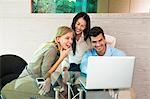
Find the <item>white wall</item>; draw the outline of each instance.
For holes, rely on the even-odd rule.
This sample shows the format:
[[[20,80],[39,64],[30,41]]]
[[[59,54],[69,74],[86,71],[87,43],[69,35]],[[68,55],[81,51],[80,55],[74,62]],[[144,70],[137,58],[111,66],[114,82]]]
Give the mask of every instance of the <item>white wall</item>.
[[[31,14],[30,11],[30,0],[1,0],[0,3],[0,38],[1,36],[0,43],[0,54],[9,53],[13,53],[22,56],[26,61],[27,59],[28,63],[31,58],[32,54],[39,45],[43,42],[50,40],[54,35],[58,26],[65,25],[66,25],[70,26],[71,22],[71,20],[70,19],[74,16],[72,15],[64,16],[64,14],[58,14],[60,15],[52,14],[48,14],[50,15],[44,14],[46,15],[40,14],[42,15],[36,14]]]
[[[74,14],[31,14],[30,11],[30,0],[0,0],[0,54],[11,53],[16,54],[22,57],[28,62],[29,62],[31,58],[33,53],[38,47],[41,43],[50,40],[54,35],[57,27],[61,25],[66,25],[70,26]],[[92,26],[96,25],[100,26],[104,29],[105,33],[115,36],[117,39],[117,45],[116,47],[125,51],[128,55],[132,55],[136,56],[136,63],[134,77],[134,85],[135,85],[138,98],[136,99],[149,99],[150,97],[150,77],[147,75],[150,75],[150,62],[149,64],[150,58],[149,59],[150,53],[150,45],[149,47],[150,39],[150,14],[90,14],[90,16],[92,20]]]
[[[0,53],[14,53],[18,54],[22,56],[28,61],[32,55],[33,51],[37,48],[39,44],[45,41],[47,41],[51,39],[53,37],[58,26],[62,25],[66,25],[70,26],[70,22],[68,21],[72,21],[67,19],[66,19],[57,17],[59,19],[55,19],[56,17],[51,18],[51,15],[50,17],[46,16],[47,17],[36,16],[33,16],[29,17],[6,17],[2,18],[2,37],[1,42],[3,42],[2,45],[2,50],[0,50]]]

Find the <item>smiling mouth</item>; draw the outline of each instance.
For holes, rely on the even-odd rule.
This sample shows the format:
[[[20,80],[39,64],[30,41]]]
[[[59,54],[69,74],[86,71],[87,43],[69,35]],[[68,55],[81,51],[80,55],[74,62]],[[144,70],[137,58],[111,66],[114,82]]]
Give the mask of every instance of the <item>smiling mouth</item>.
[[[100,47],[96,47],[96,49],[100,50],[101,48]]]
[[[81,32],[81,30],[76,30],[76,32]]]
[[[103,49],[103,48],[99,46],[100,47],[94,47],[99,50]]]

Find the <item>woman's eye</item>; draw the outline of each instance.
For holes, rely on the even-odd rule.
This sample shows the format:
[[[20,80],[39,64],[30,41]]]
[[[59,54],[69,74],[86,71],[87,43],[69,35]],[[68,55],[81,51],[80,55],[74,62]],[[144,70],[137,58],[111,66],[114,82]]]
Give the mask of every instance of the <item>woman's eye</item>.
[[[82,26],[82,28],[85,28],[85,26]]]
[[[96,43],[96,41],[92,41],[92,43]]]
[[[67,39],[69,39],[69,37],[64,38]]]
[[[80,23],[77,23],[77,25],[80,25]]]

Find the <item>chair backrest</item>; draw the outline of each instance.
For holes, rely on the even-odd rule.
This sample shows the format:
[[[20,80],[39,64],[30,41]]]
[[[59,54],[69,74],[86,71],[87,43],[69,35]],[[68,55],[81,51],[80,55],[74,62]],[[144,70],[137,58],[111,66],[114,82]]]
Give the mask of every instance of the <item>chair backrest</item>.
[[[1,68],[0,72],[1,70],[0,76],[1,88],[6,84],[13,80],[14,79],[16,79],[21,73],[27,64],[27,62],[22,58],[16,55],[10,54],[4,54],[6,55],[1,55],[0,58],[0,70]]]
[[[105,36],[107,44],[113,47],[115,47],[116,42],[116,38],[110,35],[106,34],[105,35]]]

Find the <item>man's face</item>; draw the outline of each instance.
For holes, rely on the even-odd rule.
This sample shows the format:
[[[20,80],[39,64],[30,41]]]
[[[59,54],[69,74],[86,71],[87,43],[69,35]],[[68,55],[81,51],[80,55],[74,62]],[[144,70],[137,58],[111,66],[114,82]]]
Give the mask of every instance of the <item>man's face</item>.
[[[97,54],[102,55],[104,55],[106,50],[106,43],[105,38],[101,35],[103,34],[99,34],[99,35],[95,37],[91,37],[91,39],[92,47],[96,49],[97,53]]]

